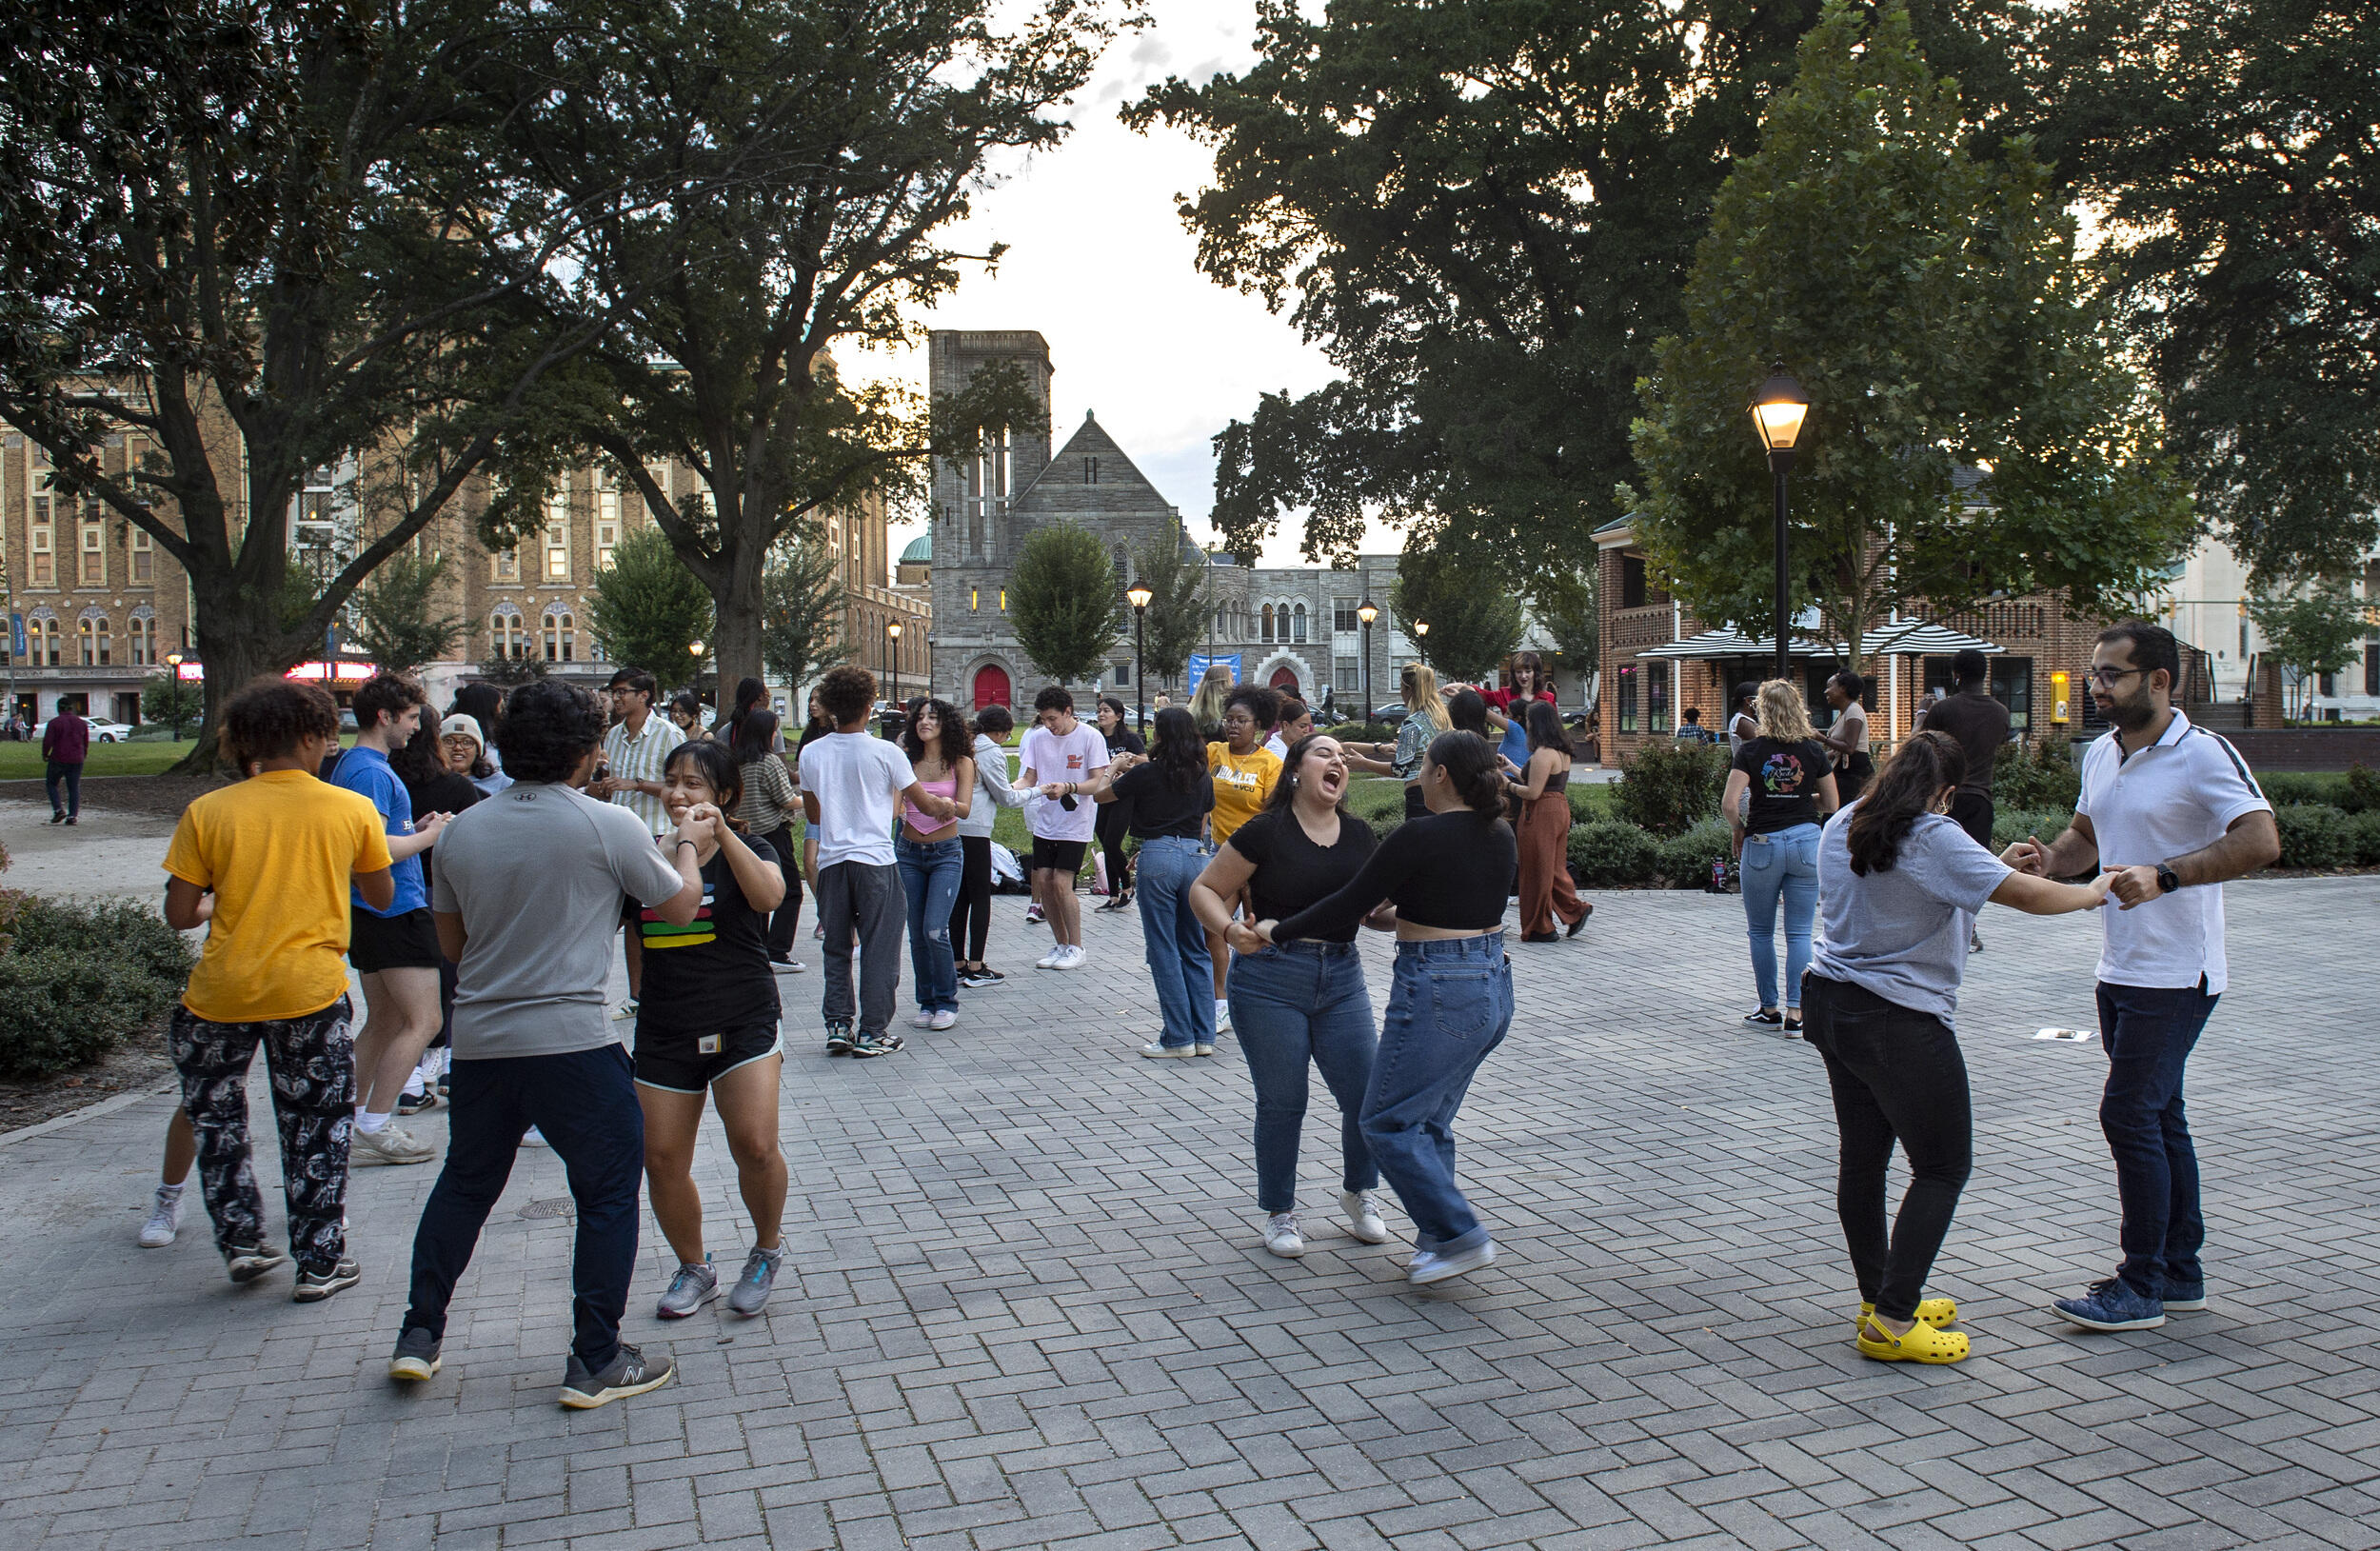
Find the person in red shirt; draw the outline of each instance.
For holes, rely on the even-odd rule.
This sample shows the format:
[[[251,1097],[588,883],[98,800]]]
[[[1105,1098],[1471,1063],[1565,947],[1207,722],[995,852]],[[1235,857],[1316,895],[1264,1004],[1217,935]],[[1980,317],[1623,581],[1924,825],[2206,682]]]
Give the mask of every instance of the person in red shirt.
[[[79,785],[89,744],[90,724],[73,711],[61,708],[46,726],[41,744],[46,764],[45,788],[53,809],[52,824],[77,825],[79,820]],[[67,799],[61,804],[60,788],[63,782]]]
[[[1499,754],[1518,767],[1525,767],[1531,753],[1526,726],[1526,706],[1532,701],[1540,700],[1550,705],[1556,704],[1556,695],[1538,654],[1524,650],[1514,657],[1511,671],[1512,685],[1508,687],[1480,691],[1492,712],[1491,728],[1500,737]]]

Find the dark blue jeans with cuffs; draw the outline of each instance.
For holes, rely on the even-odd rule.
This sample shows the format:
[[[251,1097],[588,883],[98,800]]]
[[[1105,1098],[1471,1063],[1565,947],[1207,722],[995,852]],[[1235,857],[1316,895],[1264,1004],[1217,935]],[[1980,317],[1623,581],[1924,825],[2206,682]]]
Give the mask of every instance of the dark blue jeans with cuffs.
[[[2100,1032],[2110,1066],[2099,1115],[2115,1164],[2122,1217],[2120,1278],[2134,1291],[2150,1299],[2201,1297],[2204,1278],[2199,1256],[2205,1238],[2197,1161],[2186,1119],[2183,1091],[2185,1065],[2219,998],[2207,992],[2203,976],[2196,986],[2152,988],[2099,983],[2096,989]]]

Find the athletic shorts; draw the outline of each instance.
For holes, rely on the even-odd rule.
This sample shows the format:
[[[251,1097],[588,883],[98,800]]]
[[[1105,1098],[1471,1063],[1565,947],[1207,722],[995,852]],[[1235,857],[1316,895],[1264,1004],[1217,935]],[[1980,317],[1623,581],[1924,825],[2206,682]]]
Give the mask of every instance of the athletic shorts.
[[[712,1084],[740,1067],[783,1052],[783,1041],[778,1025],[772,1022],[707,1036],[639,1036],[634,1056],[634,1079],[638,1084],[670,1092],[702,1093]]]
[[[1071,878],[1080,873],[1088,843],[1083,840],[1060,840],[1036,835],[1034,839],[1030,865],[1035,870],[1057,870]]]
[[[438,969],[444,961],[430,909],[421,908],[384,918],[351,905],[349,962],[360,975],[400,968]]]

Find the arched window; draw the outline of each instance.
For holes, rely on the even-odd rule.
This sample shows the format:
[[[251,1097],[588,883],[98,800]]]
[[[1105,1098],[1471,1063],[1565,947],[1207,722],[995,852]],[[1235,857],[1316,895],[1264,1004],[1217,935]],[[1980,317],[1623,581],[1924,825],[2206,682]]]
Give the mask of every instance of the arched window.
[[[157,649],[155,613],[149,606],[143,605],[133,610],[129,623],[129,661],[133,666],[156,666],[159,661]]]
[[[38,666],[59,666],[62,663],[62,646],[60,623],[51,610],[45,606],[36,611],[28,621],[30,664]]]
[[[1270,644],[1275,638],[1275,611],[1272,604],[1264,604],[1260,611],[1260,621],[1259,641]]]
[[[78,620],[78,636],[81,665],[87,666],[110,666],[110,623],[107,615],[94,608],[85,610]]]
[[[1298,603],[1294,608],[1292,621],[1293,628],[1292,641],[1297,644],[1304,644],[1308,638],[1307,610],[1304,603]]]
[[[547,607],[542,619],[545,658],[547,663],[568,663],[575,660],[575,636],[572,614],[557,607]]]
[[[491,658],[521,660],[526,656],[526,636],[521,612],[516,605],[506,601],[495,606],[490,619]]]

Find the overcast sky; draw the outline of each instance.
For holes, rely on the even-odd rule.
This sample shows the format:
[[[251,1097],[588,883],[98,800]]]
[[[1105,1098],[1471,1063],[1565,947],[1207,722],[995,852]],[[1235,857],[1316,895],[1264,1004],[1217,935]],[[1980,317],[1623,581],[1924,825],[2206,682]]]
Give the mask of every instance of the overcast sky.
[[[1063,443],[1089,409],[1181,514],[1193,540],[1209,540],[1214,471],[1211,440],[1230,420],[1249,414],[1263,390],[1308,391],[1330,380],[1328,365],[1283,316],[1268,314],[1259,299],[1216,286],[1194,268],[1195,240],[1179,221],[1173,198],[1203,188],[1212,172],[1209,152],[1184,136],[1160,128],[1143,137],[1118,122],[1118,108],[1171,74],[1198,81],[1253,63],[1254,7],[1246,0],[1144,0],[1156,25],[1112,48],[1072,112],[1073,130],[1058,149],[1024,164],[976,202],[977,214],[955,232],[955,246],[1006,242],[1011,249],[996,273],[976,272],[927,320],[935,328],[1037,329],[1048,340],[1054,370],[1054,442]],[[1302,519],[1294,515],[1265,550],[1266,564],[1296,565]],[[886,365],[922,388],[921,352]],[[923,527],[921,524],[894,530],[894,554]],[[1396,535],[1381,529],[1366,550],[1398,547]]]

